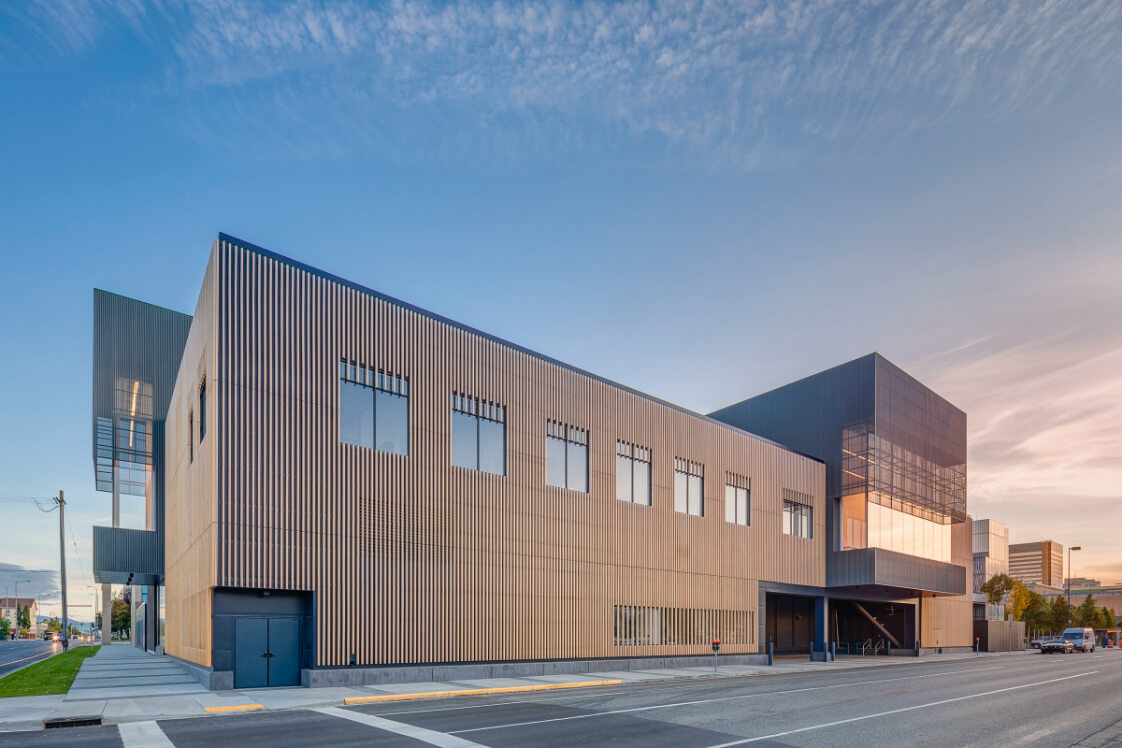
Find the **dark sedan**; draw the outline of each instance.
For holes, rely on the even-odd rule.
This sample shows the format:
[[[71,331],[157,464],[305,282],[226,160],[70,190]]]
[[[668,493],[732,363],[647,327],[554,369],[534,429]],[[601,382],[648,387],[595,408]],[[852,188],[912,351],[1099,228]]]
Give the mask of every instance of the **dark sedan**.
[[[1053,637],[1043,641],[1040,646],[1040,651],[1042,654],[1055,653],[1071,653],[1074,649],[1073,643],[1069,640],[1058,637]]]

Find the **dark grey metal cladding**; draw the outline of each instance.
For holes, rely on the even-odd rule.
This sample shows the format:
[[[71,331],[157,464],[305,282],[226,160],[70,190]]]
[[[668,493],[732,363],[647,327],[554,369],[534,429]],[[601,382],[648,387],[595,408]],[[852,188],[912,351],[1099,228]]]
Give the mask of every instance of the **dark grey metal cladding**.
[[[874,425],[876,401],[876,361],[879,356],[873,353],[713,412],[711,417],[777,442],[794,450],[822,460],[826,466],[826,497],[831,498],[841,496],[842,433],[844,429],[855,424]]]
[[[92,446],[97,490],[113,491],[113,470],[122,461],[136,461],[152,467],[151,497],[154,529],[161,540],[164,526],[164,423],[190,327],[192,316],[94,288],[92,399]],[[134,450],[119,444],[117,389],[118,376],[151,385],[151,424],[144,450]],[[119,571],[155,572],[162,576],[162,556],[158,567],[148,566],[125,569],[114,567],[99,568],[95,554],[94,570],[108,577]],[[115,562],[117,551],[108,549],[109,536],[102,536],[107,562]],[[162,581],[158,576],[145,583],[157,584]],[[141,579],[133,577],[133,583],[142,583]]]
[[[828,553],[826,587],[855,587],[873,585],[944,594],[962,595],[966,592],[966,567],[927,559],[878,548],[866,548]]]
[[[163,547],[160,534],[154,531],[98,526],[93,526],[93,565],[95,581],[99,583],[132,584],[158,584],[162,579],[164,566]]]
[[[116,377],[122,376],[152,382],[153,419],[165,420],[192,318],[188,315],[99,289],[94,289],[92,428],[94,457],[96,457],[97,417],[114,417]]]

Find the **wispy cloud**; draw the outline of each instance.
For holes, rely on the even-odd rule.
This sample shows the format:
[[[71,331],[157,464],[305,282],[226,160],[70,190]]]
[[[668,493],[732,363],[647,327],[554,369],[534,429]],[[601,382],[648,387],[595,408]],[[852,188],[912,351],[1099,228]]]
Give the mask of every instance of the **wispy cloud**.
[[[377,144],[387,134],[414,131],[455,144],[490,139],[529,148],[581,148],[580,130],[591,127],[599,144],[612,132],[625,139],[657,138],[720,163],[751,167],[764,147],[804,139],[812,143],[866,135],[889,136],[926,126],[972,103],[982,116],[1007,117],[1027,106],[1039,106],[1070,85],[1093,86],[1117,93],[1122,62],[1122,6],[1109,0],[1013,3],[848,2],[840,0],[781,2],[432,2],[401,0],[372,5],[354,2],[211,0],[140,3],[133,0],[68,0],[34,3],[18,17],[54,50],[83,53],[126,32],[147,40],[160,68],[161,85],[178,92],[205,92],[225,106],[235,97],[244,102],[240,114],[283,119],[291,137],[312,142],[329,130],[340,149]],[[297,114],[313,111],[326,128]]]
[[[1090,325],[1056,334],[1031,335],[1017,342],[1000,336],[949,352],[920,365],[929,373],[928,382],[967,410],[969,423],[969,494],[972,513],[979,518],[990,517],[1009,525],[1013,543],[1052,538],[1067,545],[1082,545],[1078,571],[1088,576],[1099,574],[1105,583],[1122,583],[1122,544],[1118,541],[1122,518],[1122,362],[1122,329],[1113,322],[1098,329]]]

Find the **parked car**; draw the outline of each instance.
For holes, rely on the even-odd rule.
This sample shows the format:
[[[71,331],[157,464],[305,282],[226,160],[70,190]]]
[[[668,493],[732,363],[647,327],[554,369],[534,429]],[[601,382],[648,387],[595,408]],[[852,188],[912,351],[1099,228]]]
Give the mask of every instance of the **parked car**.
[[[1060,637],[1051,637],[1042,641],[1040,648],[1041,654],[1056,653],[1071,653],[1074,648],[1074,643],[1070,640]]]
[[[1079,628],[1068,628],[1062,633],[1062,638],[1068,641],[1072,642],[1074,649],[1083,652],[1094,652],[1097,641],[1094,630],[1091,628],[1077,627]]]
[[[1045,640],[1046,637],[1040,637],[1030,641],[1030,646],[1035,649],[1040,649],[1042,644]]]
[[[56,632],[44,632],[42,636],[43,640],[52,641],[56,639]]]

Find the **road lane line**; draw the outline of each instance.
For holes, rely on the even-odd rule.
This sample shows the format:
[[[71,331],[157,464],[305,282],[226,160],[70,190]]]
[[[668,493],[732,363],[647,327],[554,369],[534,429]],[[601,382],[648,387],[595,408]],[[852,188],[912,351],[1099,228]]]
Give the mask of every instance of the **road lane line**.
[[[155,721],[143,721],[139,722],[121,723],[117,727],[124,748],[174,748],[174,744],[166,736]]]
[[[448,734],[400,722],[385,719],[361,712],[345,710],[337,707],[319,707],[311,710],[324,714],[354,721],[381,730],[391,732],[444,748],[486,748],[480,744]]]
[[[886,679],[852,682],[777,691],[772,691],[713,698],[604,711],[561,717],[450,731],[449,734],[460,734],[472,732],[527,726],[564,721],[593,718],[618,714],[631,713],[745,699],[784,695],[839,688],[850,688],[858,686],[944,676],[955,674],[980,672],[986,670],[1003,669],[999,666],[985,668],[971,668],[962,670]]]
[[[54,653],[50,652],[46,652],[19,659],[6,662],[0,663],[0,667],[2,667],[20,662],[45,656]]]
[[[767,740],[771,740],[795,734],[833,727],[846,724],[928,708],[1027,688],[1031,688],[1081,677],[1100,672],[1096,670],[1058,678],[957,697],[850,718],[771,734],[738,740],[710,746],[709,748],[727,748]]]

